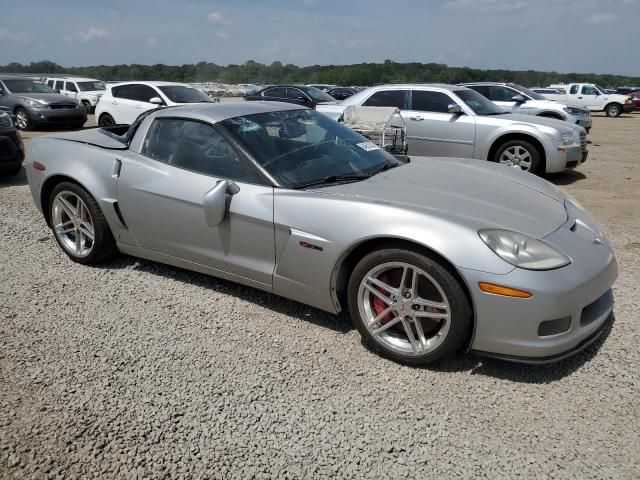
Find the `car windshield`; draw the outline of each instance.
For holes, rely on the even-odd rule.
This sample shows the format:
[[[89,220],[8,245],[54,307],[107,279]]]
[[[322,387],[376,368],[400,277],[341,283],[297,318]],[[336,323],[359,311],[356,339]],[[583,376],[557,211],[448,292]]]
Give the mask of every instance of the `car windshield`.
[[[77,82],[77,85],[80,91],[99,91],[106,90],[106,87],[104,83],[99,81],[83,81],[81,82]]]
[[[221,122],[246,150],[247,149],[261,166],[285,187],[300,188],[308,185],[326,182],[327,184],[363,179],[382,170],[403,164],[399,160],[360,135],[324,115],[311,110],[304,109],[271,112],[232,118]]]
[[[478,115],[499,115],[507,113],[507,112],[479,93],[474,90],[468,89],[463,90],[457,90],[453,92],[461,99]]]
[[[171,86],[161,86],[157,87],[174,103],[202,103],[200,102],[209,103],[214,101],[212,99],[201,91],[195,88],[181,85],[175,85]]]
[[[528,96],[535,100],[547,100],[544,96],[532,90],[522,86],[516,84],[512,84],[511,87]]]
[[[305,89],[307,94],[311,97],[313,101],[318,102],[335,102],[335,99],[326,92],[314,87],[309,87]]]
[[[7,88],[11,93],[19,94],[30,93],[54,93],[54,90],[47,85],[41,82],[33,80],[25,79],[9,79],[7,80],[3,80],[3,82]]]

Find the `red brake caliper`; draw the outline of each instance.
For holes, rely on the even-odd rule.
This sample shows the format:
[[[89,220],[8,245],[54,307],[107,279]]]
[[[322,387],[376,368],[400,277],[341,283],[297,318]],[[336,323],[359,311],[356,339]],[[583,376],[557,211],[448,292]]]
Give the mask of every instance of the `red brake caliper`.
[[[376,316],[380,315],[388,306],[385,302],[376,296],[374,296],[372,304],[373,310]],[[383,325],[393,319],[393,313],[389,313],[382,318],[379,323]],[[378,277],[378,280],[385,283],[385,284],[389,284],[388,273],[384,273]],[[379,287],[375,287],[381,292],[389,296],[392,294]]]

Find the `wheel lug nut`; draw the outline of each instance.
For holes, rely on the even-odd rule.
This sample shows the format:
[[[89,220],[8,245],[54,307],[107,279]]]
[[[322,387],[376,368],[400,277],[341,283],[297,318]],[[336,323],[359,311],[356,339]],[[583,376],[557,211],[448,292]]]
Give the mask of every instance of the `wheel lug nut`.
[[[404,297],[408,299],[411,298],[411,294],[410,292],[406,292],[404,295]]]

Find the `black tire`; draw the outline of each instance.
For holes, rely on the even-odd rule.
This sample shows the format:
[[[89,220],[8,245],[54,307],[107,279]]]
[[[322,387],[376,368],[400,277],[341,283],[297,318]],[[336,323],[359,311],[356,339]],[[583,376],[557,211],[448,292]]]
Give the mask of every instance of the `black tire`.
[[[622,106],[618,103],[610,103],[612,104],[608,104],[605,108],[605,114],[609,117],[616,117],[622,114],[623,110]]]
[[[86,100],[82,100],[82,103],[84,107],[86,110],[87,114],[88,114],[92,112],[92,108],[90,102]]]
[[[110,126],[115,125],[115,121],[111,115],[107,113],[103,113],[105,114],[100,115],[98,122],[98,126],[102,127],[106,127]]]
[[[425,366],[450,356],[459,351],[466,343],[470,337],[472,316],[472,310],[462,285],[439,261],[412,250],[393,248],[388,248],[372,252],[367,255],[357,264],[350,277],[347,291],[350,316],[368,348],[382,356],[397,362],[413,366]],[[441,343],[432,351],[419,355],[401,354],[390,349],[382,342],[378,341],[369,331],[365,324],[367,320],[362,317],[359,305],[359,291],[361,283],[366,274],[378,266],[390,262],[403,262],[423,270],[437,282],[445,294],[450,306],[450,322],[449,329]]]
[[[18,107],[15,111],[16,119],[16,127],[20,130],[27,131],[32,129],[33,123],[28,111],[22,108]]]
[[[68,257],[75,262],[87,265],[91,265],[98,264],[113,259],[118,253],[117,246],[109,226],[98,204],[89,193],[77,184],[69,182],[62,182],[55,186],[52,191],[49,200],[49,212],[50,226],[54,234],[56,240],[61,248]],[[79,256],[70,251],[61,241],[56,233],[53,218],[54,200],[59,193],[70,192],[78,196],[84,203],[88,210],[93,223],[94,235],[94,239],[91,252],[85,256]]]
[[[18,164],[13,168],[9,170],[6,170],[5,173],[8,176],[14,176],[18,174],[21,170],[22,168],[22,164]]]
[[[83,122],[85,121],[81,122],[71,125],[71,128],[75,130],[84,128],[85,122]]]
[[[527,171],[534,174],[538,174],[543,173],[544,169],[543,161],[541,153],[537,147],[531,143],[525,140],[515,139],[516,140],[511,140],[504,143],[497,149],[493,159],[490,160],[500,164],[500,159],[507,150],[517,147],[519,147],[527,151],[531,159],[530,165]]]

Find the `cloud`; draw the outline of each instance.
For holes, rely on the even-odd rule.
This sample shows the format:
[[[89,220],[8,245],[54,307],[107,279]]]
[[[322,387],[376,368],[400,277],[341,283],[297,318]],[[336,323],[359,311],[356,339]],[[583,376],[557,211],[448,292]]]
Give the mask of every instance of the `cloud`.
[[[103,39],[107,38],[111,36],[111,31],[105,28],[93,26],[83,30],[79,30],[75,32],[70,35],[65,36],[65,41],[78,40],[84,42],[89,42],[95,40]]]
[[[31,35],[26,32],[21,31],[17,32],[12,31],[5,28],[0,28],[0,41],[9,41],[19,43],[26,43],[31,39]]]
[[[225,22],[225,18],[224,17],[221,13],[217,12],[212,12],[207,15],[207,19],[208,23],[213,24],[221,24]]]
[[[447,0],[445,4],[445,9],[454,10],[462,10],[470,12],[484,12],[488,13],[503,12],[510,12],[524,10],[527,6],[527,2],[523,0]]]
[[[594,25],[606,24],[611,23],[617,20],[619,15],[611,13],[595,13],[590,16],[586,19],[586,23]]]

